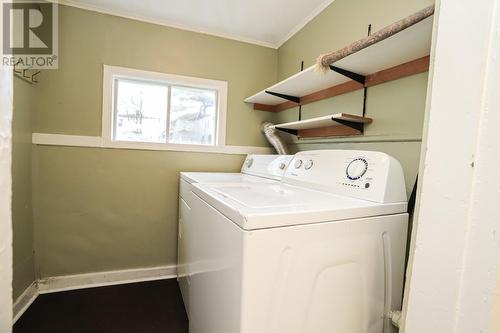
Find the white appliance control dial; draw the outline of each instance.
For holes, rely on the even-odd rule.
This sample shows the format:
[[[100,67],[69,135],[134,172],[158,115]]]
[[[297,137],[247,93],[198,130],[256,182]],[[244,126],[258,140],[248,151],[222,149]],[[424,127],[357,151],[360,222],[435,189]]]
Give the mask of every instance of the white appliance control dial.
[[[297,170],[298,169],[301,167],[302,163],[303,163],[301,159],[297,159],[294,164],[294,166]]]
[[[368,165],[367,161],[363,158],[358,158],[353,160],[349,163],[349,164],[346,169],[346,174],[348,179],[355,180],[360,179],[366,172],[368,168]]]
[[[253,162],[253,158],[250,158],[246,160],[246,164],[247,168],[250,168],[252,166]]]
[[[314,163],[313,164],[313,160],[309,160],[305,163],[304,168],[307,170],[311,169]]]

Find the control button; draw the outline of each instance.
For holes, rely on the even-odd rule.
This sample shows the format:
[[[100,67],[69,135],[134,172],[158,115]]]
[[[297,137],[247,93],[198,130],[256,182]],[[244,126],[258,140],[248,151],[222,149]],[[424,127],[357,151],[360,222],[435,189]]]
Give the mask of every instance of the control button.
[[[250,168],[253,164],[253,158],[250,158],[246,160],[246,164],[247,168]]]
[[[299,169],[301,166],[303,162],[301,161],[303,160],[297,159],[294,164],[294,167],[297,169]]]
[[[346,174],[349,179],[354,180],[360,179],[366,172],[368,167],[368,164],[366,160],[362,158],[358,158],[350,162],[346,169]]]
[[[363,187],[368,188],[370,187],[370,183],[365,183],[365,186]]]
[[[309,160],[305,163],[304,168],[307,170],[311,169],[313,165],[313,160]]]
[[[279,169],[283,170],[284,168],[285,170],[286,164],[282,162],[281,164],[280,162]]]

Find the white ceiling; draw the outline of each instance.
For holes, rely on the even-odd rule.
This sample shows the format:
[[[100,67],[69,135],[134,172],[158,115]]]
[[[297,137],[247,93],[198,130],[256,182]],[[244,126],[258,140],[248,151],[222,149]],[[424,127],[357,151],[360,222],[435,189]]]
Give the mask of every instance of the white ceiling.
[[[141,0],[52,0],[59,3],[77,7],[155,23],[229,38],[270,47],[277,48],[335,0]]]

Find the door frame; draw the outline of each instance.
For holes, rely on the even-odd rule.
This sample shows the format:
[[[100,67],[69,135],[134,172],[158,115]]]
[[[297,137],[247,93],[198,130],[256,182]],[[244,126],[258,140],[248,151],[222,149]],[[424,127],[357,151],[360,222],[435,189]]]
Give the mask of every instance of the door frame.
[[[497,175],[500,162],[500,132],[495,126],[500,123],[500,25],[500,0],[484,0],[477,2],[462,0],[437,0],[430,72],[422,147],[415,227],[412,237],[411,256],[407,273],[409,277],[405,292],[402,331],[408,333],[435,332],[491,332],[500,320],[493,315],[497,284],[500,274],[498,267],[500,260],[500,179]]]
[[[12,149],[11,142],[12,132],[11,125],[12,121],[13,99],[13,76],[12,69],[5,67],[0,69],[0,333],[11,332],[13,314],[12,309],[12,226],[11,203],[12,185],[11,169]],[[0,36],[2,36],[1,26],[0,28]]]

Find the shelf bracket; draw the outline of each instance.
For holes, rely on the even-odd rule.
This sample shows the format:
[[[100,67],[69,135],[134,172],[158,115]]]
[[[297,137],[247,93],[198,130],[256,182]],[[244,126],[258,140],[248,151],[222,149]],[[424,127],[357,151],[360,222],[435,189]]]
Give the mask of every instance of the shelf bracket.
[[[364,128],[364,124],[363,123],[353,122],[348,120],[332,118],[332,121],[336,122],[340,124],[356,130],[362,133],[363,133]]]
[[[285,128],[275,127],[276,129],[296,136],[298,135],[298,130],[293,129],[289,129]]]
[[[330,69],[355,81],[363,85],[364,86],[363,99],[363,107],[362,114],[364,118],[366,111],[367,86],[366,88],[365,84],[366,80],[366,76],[347,70],[331,65],[330,64]],[[358,130],[362,133],[363,131],[363,124],[360,125],[361,129],[357,128],[359,124],[357,123],[351,123],[347,121],[341,120],[343,121],[333,120],[344,125]],[[369,28],[371,29],[371,24]],[[346,123],[352,124],[350,125]]]
[[[363,75],[356,73],[331,65],[330,64],[330,69],[353,80],[364,85],[365,83],[366,77]]]
[[[274,92],[265,90],[265,92],[271,95],[279,97],[296,103],[299,104],[300,104],[300,97],[292,96],[284,94]]]

